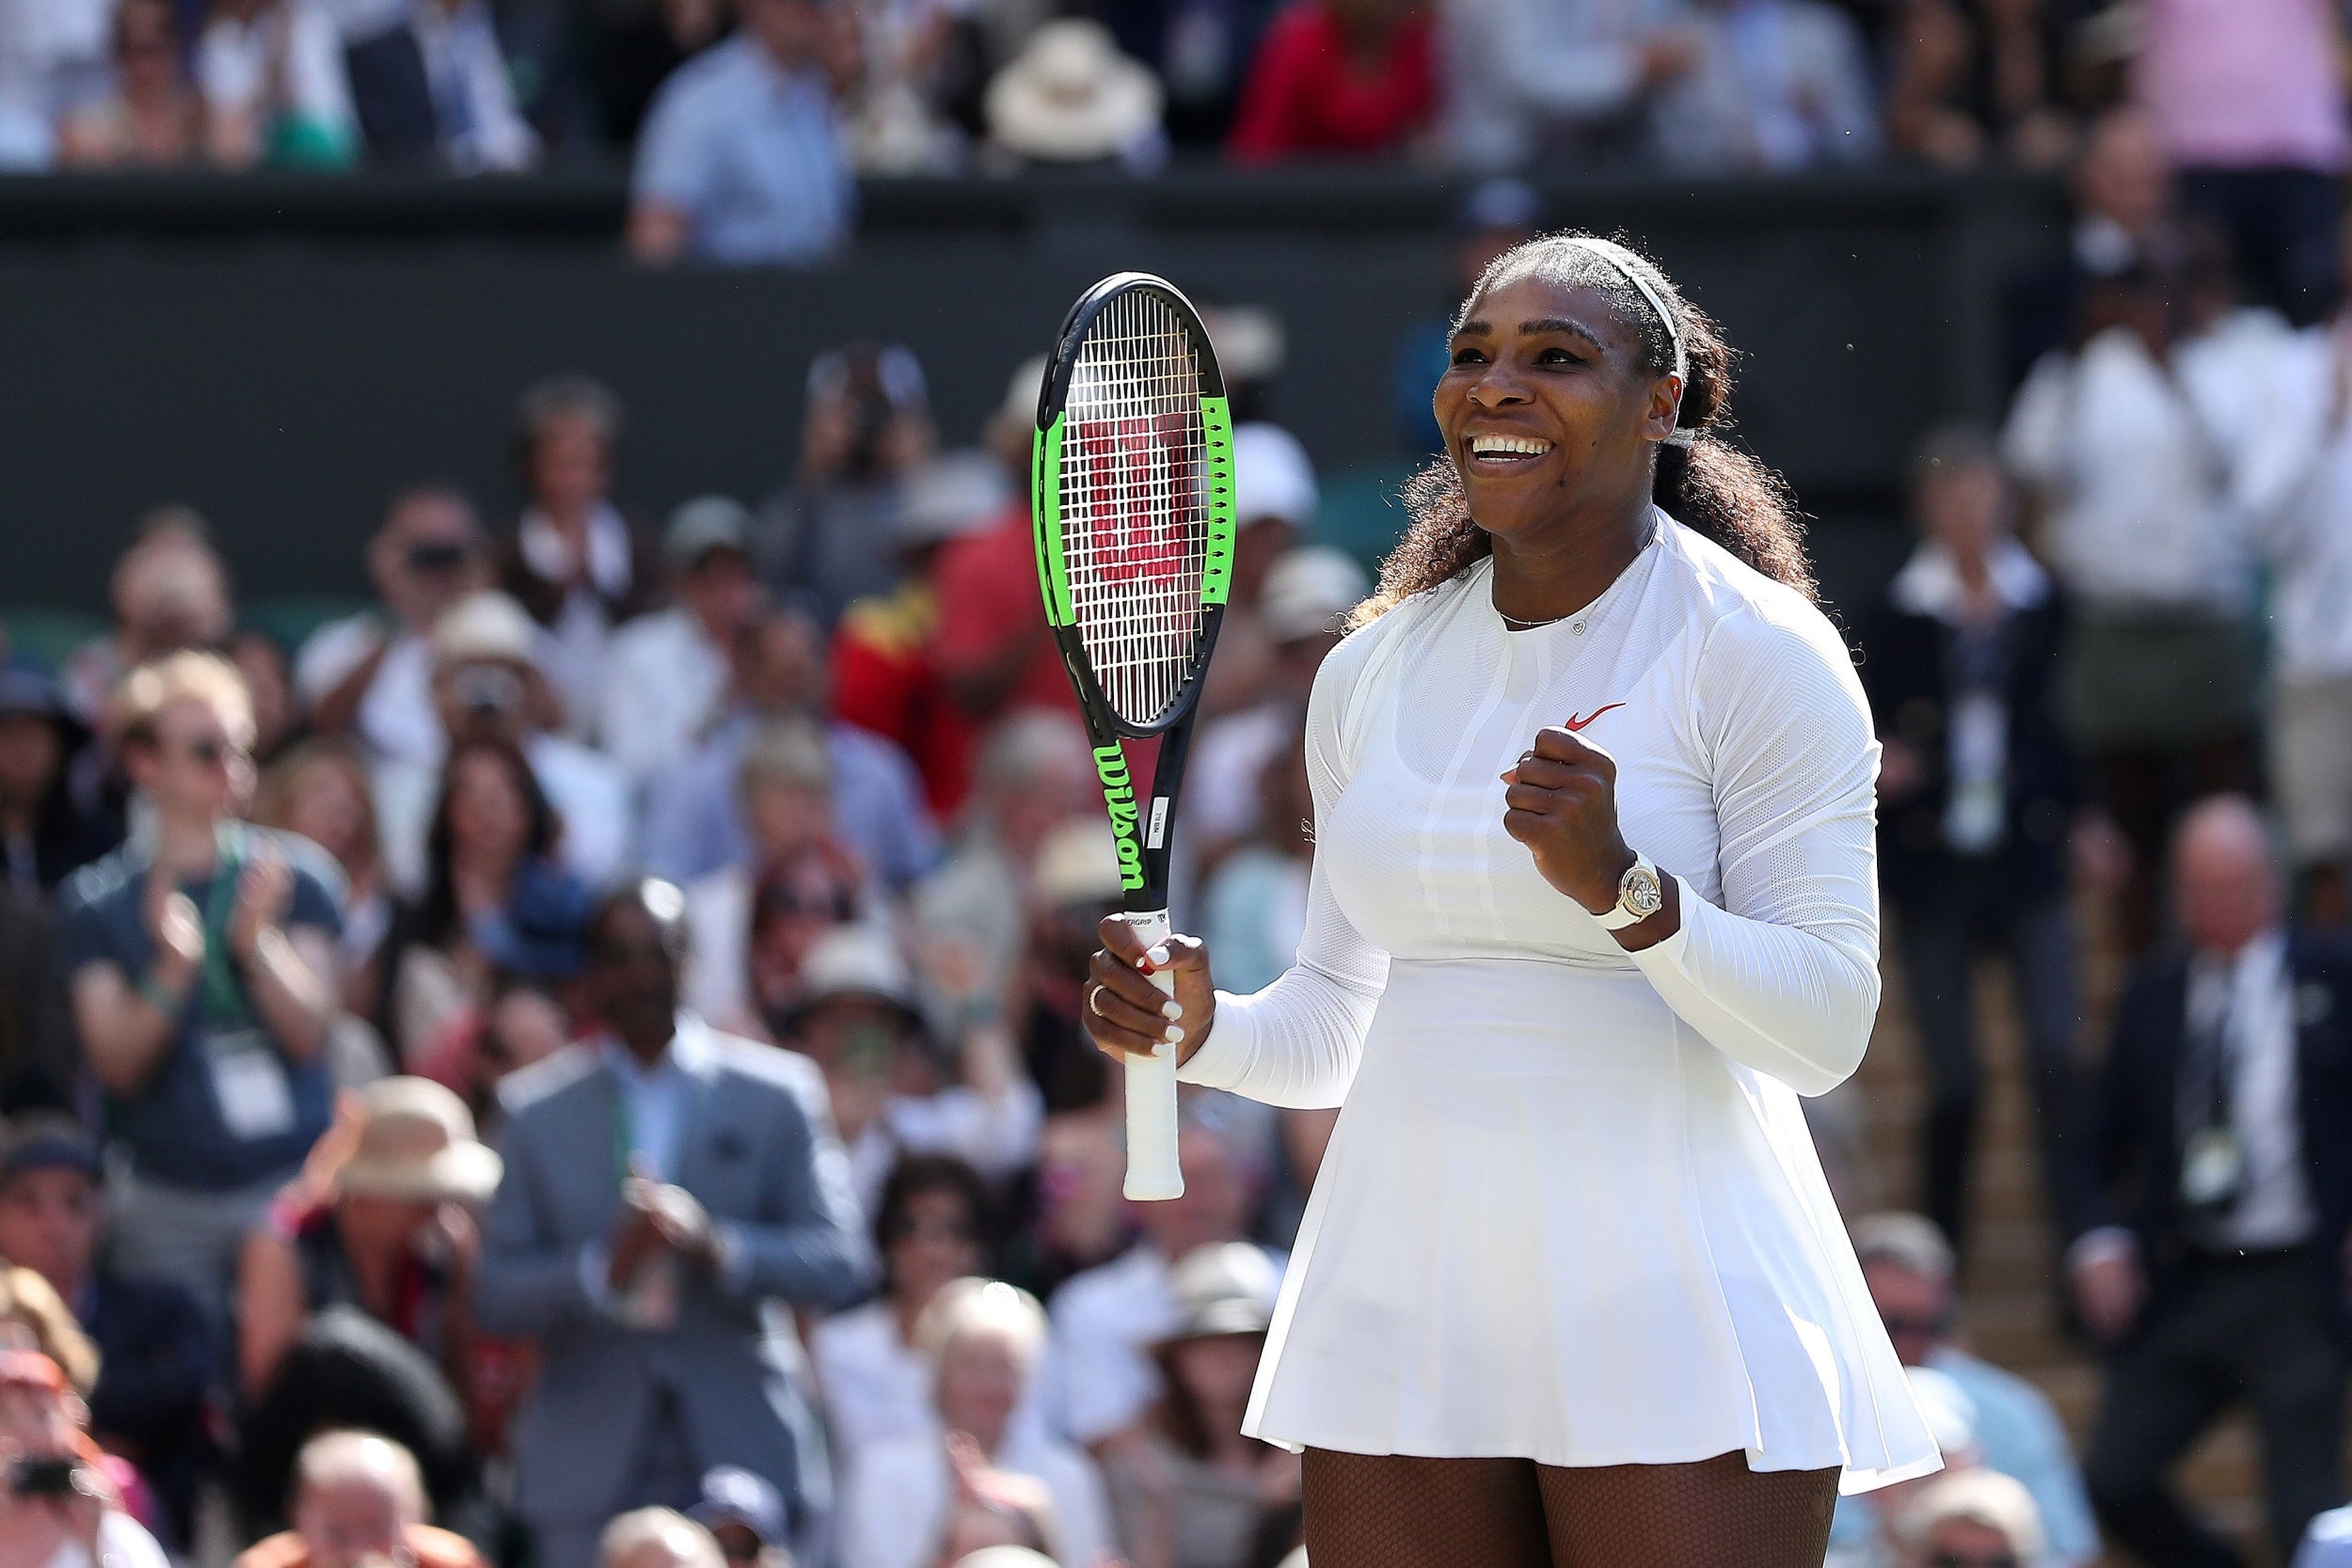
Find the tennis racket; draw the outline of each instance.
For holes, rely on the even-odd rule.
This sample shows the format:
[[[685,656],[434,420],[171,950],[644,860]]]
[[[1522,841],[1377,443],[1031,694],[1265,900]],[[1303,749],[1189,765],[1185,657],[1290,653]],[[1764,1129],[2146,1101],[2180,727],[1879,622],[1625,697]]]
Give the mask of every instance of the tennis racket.
[[[1082,711],[1118,847],[1124,918],[1148,950],[1168,939],[1168,874],[1173,816],[1200,685],[1223,614],[1232,567],[1233,493],[1230,410],[1212,348],[1196,310],[1179,291],[1160,277],[1130,272],[1106,278],[1082,295],[1066,319],[1041,391],[1034,452],[1034,532],[1045,610]],[[1177,1149],[1176,1047],[1162,1045],[1151,1058],[1126,1058],[1127,1169],[1123,1191],[1131,1200],[1168,1199],[1183,1194]],[[1123,740],[1159,739],[1150,789],[1139,800]],[[1172,994],[1173,977],[1162,972],[1153,980]]]

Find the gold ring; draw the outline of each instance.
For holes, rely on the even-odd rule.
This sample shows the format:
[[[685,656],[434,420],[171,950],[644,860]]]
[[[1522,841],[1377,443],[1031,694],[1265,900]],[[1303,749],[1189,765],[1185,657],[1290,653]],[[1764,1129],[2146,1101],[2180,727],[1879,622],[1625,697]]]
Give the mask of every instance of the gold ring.
[[[1099,982],[1090,987],[1088,1001],[1089,1010],[1099,1016],[1105,1016],[1100,1006],[1100,998],[1104,988]]]

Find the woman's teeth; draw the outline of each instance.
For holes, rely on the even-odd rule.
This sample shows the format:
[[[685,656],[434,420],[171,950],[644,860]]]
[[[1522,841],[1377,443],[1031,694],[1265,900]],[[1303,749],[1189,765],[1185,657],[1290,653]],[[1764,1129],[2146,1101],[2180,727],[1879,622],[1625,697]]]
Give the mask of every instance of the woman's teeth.
[[[1540,456],[1550,450],[1552,443],[1539,438],[1487,435],[1473,437],[1470,444],[1473,456],[1483,458],[1492,457],[1518,458]]]

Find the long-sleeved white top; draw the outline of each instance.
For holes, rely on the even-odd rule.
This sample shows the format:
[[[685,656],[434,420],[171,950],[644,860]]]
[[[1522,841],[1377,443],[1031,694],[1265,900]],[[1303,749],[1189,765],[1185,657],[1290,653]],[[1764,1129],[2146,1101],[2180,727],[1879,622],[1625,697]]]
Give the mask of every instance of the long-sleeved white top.
[[[1932,1469],[1937,1456],[1861,1281],[1796,1100],[1835,1086],[1859,1064],[1878,1006],[1872,726],[1844,644],[1814,606],[1661,515],[1652,543],[1597,601],[1534,632],[1509,631],[1491,605],[1489,565],[1415,597],[1340,645],[1317,677],[1305,737],[1318,828],[1307,930],[1295,967],[1254,997],[1220,995],[1215,1026],[1181,1076],[1286,1106],[1344,1106],[1300,1234],[1251,1407],[1248,1431],[1270,1441],[1365,1452],[1521,1456],[1558,1465],[1676,1462],[1743,1449],[1756,1469],[1841,1467],[1850,1491]],[[1502,774],[1546,725],[1562,722],[1614,757],[1623,835],[1680,884],[1680,929],[1663,942],[1629,954],[1504,832]]]

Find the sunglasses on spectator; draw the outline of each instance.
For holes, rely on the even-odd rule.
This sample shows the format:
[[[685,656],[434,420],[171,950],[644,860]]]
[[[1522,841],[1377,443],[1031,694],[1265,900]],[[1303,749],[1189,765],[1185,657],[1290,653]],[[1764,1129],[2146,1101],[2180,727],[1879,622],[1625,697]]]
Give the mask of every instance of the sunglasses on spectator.
[[[1947,1313],[1923,1315],[1882,1314],[1883,1324],[1889,1337],[1913,1336],[1940,1338],[1948,1334],[1953,1326],[1953,1314]]]
[[[175,749],[165,749],[181,759],[207,768],[220,768],[230,762],[242,762],[249,759],[248,751],[219,736],[203,736],[185,742]]]
[[[1966,1555],[1951,1552],[1938,1552],[1929,1558],[1930,1568],[2021,1568],[2020,1559],[2014,1554],[2007,1552],[1982,1556]]]
[[[887,1239],[892,1242],[910,1239],[929,1241],[969,1242],[977,1239],[977,1227],[967,1220],[959,1219],[941,1222],[906,1219],[893,1225]]]

